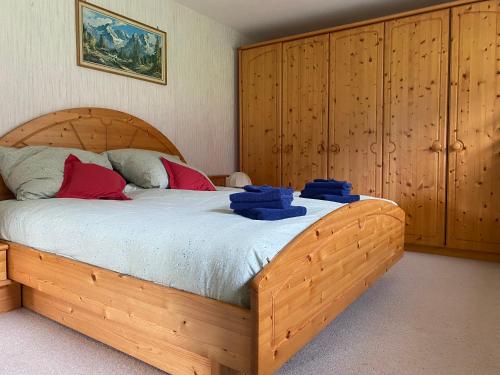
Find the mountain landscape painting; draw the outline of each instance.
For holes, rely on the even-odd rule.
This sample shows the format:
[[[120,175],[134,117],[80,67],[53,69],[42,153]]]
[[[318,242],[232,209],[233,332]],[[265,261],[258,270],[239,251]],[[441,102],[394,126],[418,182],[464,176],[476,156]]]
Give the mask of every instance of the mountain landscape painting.
[[[82,1],[78,1],[78,23],[77,27],[78,33],[78,65],[111,72],[166,85],[166,33],[120,15]]]

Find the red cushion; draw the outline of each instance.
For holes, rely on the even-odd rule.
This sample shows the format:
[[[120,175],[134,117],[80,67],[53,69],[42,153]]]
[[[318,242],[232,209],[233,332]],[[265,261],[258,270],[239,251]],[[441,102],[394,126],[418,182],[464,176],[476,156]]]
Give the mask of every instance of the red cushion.
[[[59,191],[56,195],[57,198],[105,199],[114,200],[130,200],[123,192],[126,182],[117,172],[95,164],[89,163],[83,163],[75,156],[71,154],[66,158],[64,169],[64,177],[63,182]]]
[[[172,189],[194,190],[205,191],[216,191],[215,187],[209,179],[201,173],[189,167],[173,162],[161,157],[161,161],[165,168],[169,177],[169,187]]]

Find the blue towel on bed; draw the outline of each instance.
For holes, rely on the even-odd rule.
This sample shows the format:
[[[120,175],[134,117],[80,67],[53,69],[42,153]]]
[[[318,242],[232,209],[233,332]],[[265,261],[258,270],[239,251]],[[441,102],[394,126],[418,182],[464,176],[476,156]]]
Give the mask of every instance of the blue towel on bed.
[[[246,202],[231,202],[230,208],[234,210],[239,210],[255,208],[272,208],[281,209],[290,207],[293,200],[292,196],[288,197],[284,197],[280,199],[276,200],[268,201]]]
[[[350,203],[361,200],[359,195],[338,195],[326,194],[322,194],[320,195],[308,197],[306,198],[314,199],[330,201],[340,203]]]
[[[258,193],[275,189],[275,188],[269,185],[246,185],[242,188],[246,191],[249,192],[256,192]]]
[[[350,194],[351,193],[351,189],[341,189],[321,188],[305,188],[305,189],[301,191],[301,197],[309,198],[310,197],[324,194],[333,195],[340,195],[345,196]]]
[[[352,189],[352,184],[348,182],[344,181],[328,180],[314,180],[313,182],[309,182],[305,184],[305,189],[312,188],[338,189],[344,190],[351,189]]]
[[[235,210],[234,212],[239,215],[255,220],[263,220],[272,221],[301,216],[304,216],[307,212],[306,208],[302,206],[290,206],[292,207],[282,209],[264,208],[254,208],[242,210]]]
[[[344,181],[332,179],[314,179],[313,182],[334,182],[343,183],[348,181]]]
[[[260,186],[248,185],[243,188],[247,191],[239,193],[234,193],[229,196],[231,202],[254,202],[271,201],[280,200],[284,198],[293,198],[293,189],[287,188],[276,188],[266,185]]]

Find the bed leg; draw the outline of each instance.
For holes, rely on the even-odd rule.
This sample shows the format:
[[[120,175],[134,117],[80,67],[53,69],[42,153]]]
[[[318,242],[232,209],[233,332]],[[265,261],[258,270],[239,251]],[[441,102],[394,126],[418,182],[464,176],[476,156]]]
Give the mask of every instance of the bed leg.
[[[248,375],[248,374],[226,367],[214,361],[213,363],[212,361],[212,370],[211,375]]]
[[[0,282],[0,309],[0,313],[7,312],[21,307],[21,285],[15,282],[8,281],[6,282]],[[1,283],[4,283],[3,286]]]

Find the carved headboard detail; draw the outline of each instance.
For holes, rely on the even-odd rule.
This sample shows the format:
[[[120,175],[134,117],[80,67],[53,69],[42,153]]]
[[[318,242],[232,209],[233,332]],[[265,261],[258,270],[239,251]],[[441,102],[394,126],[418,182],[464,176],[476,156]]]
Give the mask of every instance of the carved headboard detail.
[[[135,148],[159,151],[178,156],[184,161],[183,156],[172,142],[158,130],[144,121],[127,113],[109,109],[88,107],[63,110],[47,114],[29,121],[11,131],[0,138],[0,146],[15,147],[21,147],[33,145],[46,145],[56,147],[68,147],[82,149],[99,153],[108,150],[126,148]],[[14,198],[1,179],[0,188],[0,200]]]

